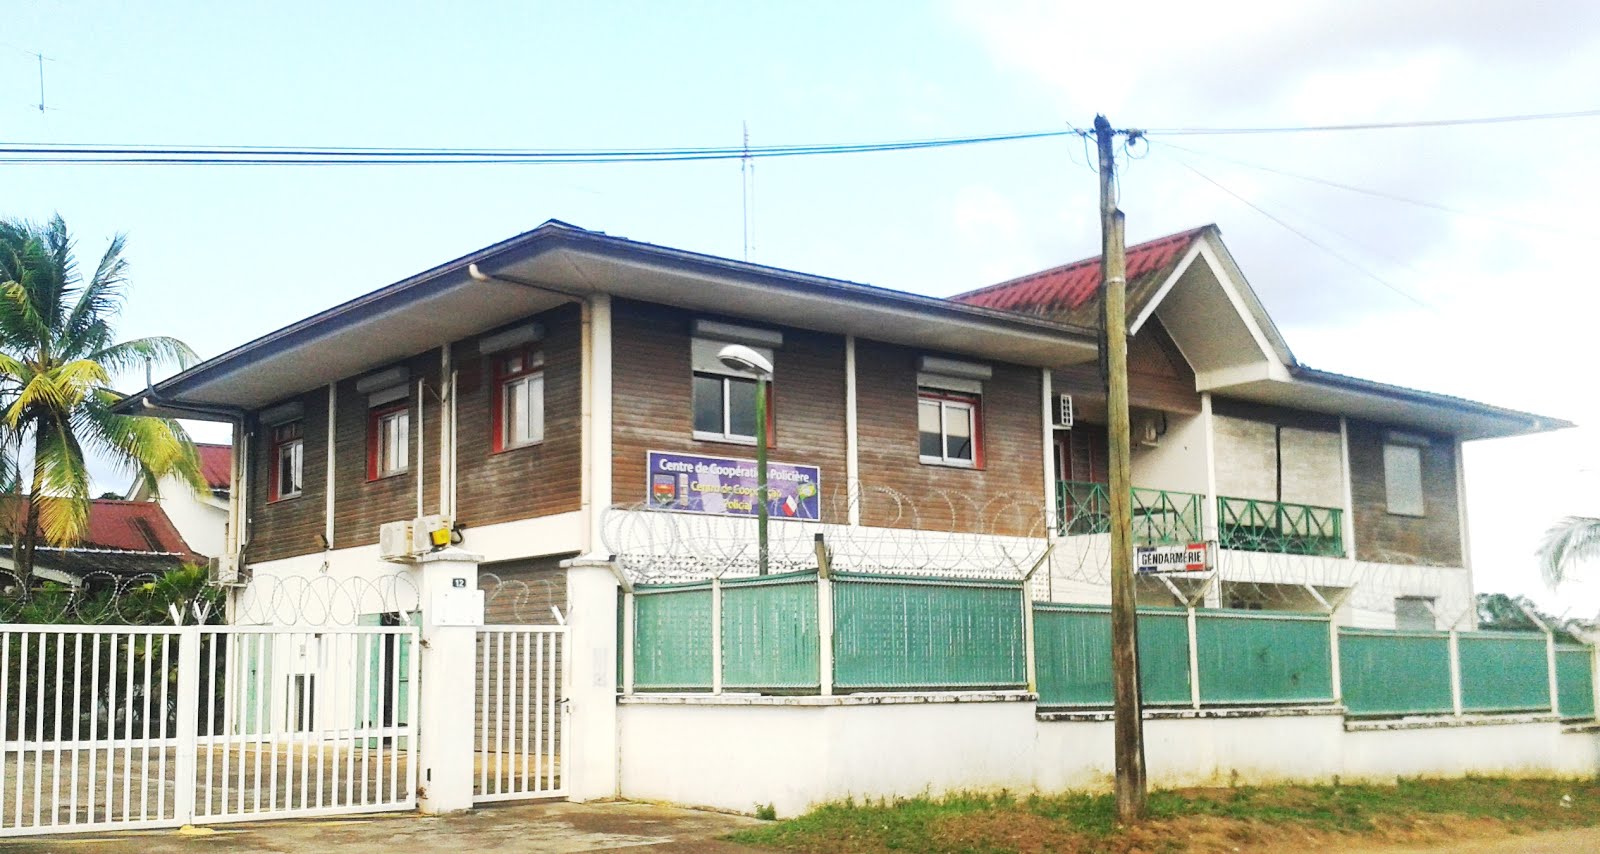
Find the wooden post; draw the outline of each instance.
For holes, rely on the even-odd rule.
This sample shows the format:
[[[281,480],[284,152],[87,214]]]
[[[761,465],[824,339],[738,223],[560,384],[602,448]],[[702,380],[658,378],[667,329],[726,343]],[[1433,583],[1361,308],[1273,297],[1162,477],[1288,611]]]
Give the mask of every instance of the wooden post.
[[[1096,116],[1095,127],[1098,147],[1103,246],[1102,258],[1105,359],[1108,389],[1108,412],[1112,625],[1112,655],[1115,721],[1115,789],[1117,820],[1123,824],[1134,824],[1144,817],[1147,791],[1137,650],[1136,594],[1132,572],[1130,440],[1127,375],[1126,267],[1124,253],[1123,214],[1115,206],[1113,128],[1104,116]]]

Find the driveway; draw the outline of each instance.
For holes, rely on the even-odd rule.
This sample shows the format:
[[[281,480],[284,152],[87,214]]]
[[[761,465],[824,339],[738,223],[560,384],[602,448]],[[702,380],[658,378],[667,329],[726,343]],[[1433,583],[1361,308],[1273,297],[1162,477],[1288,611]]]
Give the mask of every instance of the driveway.
[[[749,852],[755,850],[719,840],[720,836],[760,822],[747,817],[629,802],[580,804],[549,802],[481,808],[472,813],[441,817],[400,814],[320,820],[291,820],[208,827],[183,831],[146,831],[29,838],[0,841],[0,852],[127,852],[133,854],[213,854],[217,851],[298,854],[315,851],[336,851],[342,854],[400,854],[404,852],[539,852],[545,854],[631,849],[650,852]]]

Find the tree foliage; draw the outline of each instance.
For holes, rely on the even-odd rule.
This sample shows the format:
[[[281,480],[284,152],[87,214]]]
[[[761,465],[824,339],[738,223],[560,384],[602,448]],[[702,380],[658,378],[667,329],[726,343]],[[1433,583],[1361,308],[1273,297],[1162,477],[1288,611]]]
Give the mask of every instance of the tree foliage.
[[[125,236],[115,236],[86,279],[80,271],[67,225],[58,214],[47,223],[0,219],[0,425],[0,494],[12,497],[1,518],[9,529],[19,575],[30,578],[38,541],[65,548],[76,544],[85,532],[91,495],[87,458],[91,454],[108,460],[139,480],[155,495],[159,479],[173,475],[197,491],[206,489],[193,443],[175,420],[116,414],[112,410],[122,396],[111,388],[112,377],[146,365],[188,365],[194,354],[181,340],[162,336],[117,341],[113,327],[126,299],[128,263],[123,256]]]
[[[1595,560],[1600,557],[1600,518],[1573,516],[1567,516],[1560,520],[1546,531],[1537,550],[1536,555],[1541,573],[1548,586],[1554,588],[1566,580],[1567,572],[1572,565]]]

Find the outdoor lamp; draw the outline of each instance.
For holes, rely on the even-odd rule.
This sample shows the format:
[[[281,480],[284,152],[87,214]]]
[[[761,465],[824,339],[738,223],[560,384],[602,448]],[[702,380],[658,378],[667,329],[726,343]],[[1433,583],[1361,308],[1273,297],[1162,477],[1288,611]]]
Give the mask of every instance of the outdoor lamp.
[[[767,386],[773,370],[771,362],[759,352],[745,345],[730,344],[719,350],[718,357],[724,366],[742,373],[753,374],[756,380],[756,433],[758,570],[759,575],[768,575],[768,497],[767,492],[768,474],[767,451]]]

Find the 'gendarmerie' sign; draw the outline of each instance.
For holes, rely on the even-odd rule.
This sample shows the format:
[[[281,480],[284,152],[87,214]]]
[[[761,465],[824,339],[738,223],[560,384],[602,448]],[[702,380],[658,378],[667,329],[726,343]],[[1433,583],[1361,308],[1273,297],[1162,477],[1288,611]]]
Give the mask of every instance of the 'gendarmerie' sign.
[[[1140,546],[1135,549],[1135,570],[1140,573],[1159,573],[1202,572],[1208,570],[1210,551],[1206,542],[1183,545],[1163,546]]]

